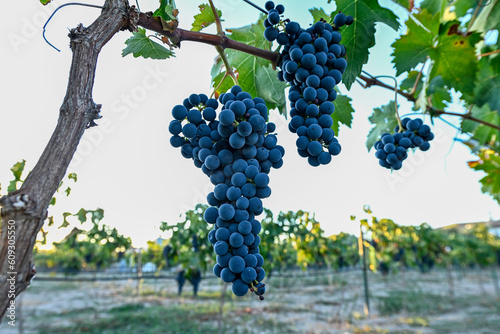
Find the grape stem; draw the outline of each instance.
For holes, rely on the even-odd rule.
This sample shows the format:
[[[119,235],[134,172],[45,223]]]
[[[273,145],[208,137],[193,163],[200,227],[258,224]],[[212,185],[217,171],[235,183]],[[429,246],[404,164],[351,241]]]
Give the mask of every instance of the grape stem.
[[[171,32],[163,30],[160,20],[152,16],[152,13],[148,12],[149,13],[139,13],[139,19],[137,24],[142,27],[156,32],[169,38],[175,45],[180,46],[181,41],[193,41],[216,46],[220,46],[224,49],[228,48],[244,52],[270,61],[274,64],[277,64],[280,56],[279,54],[271,51],[265,50],[233,40],[224,35],[217,35],[191,31],[178,28]]]
[[[392,90],[397,91],[397,93],[405,98],[411,102],[416,102],[417,99],[412,95],[394,87],[386,84],[379,80],[375,77],[371,75],[367,76],[362,74],[357,77],[364,81],[364,84],[360,83],[363,88],[368,88],[372,86],[377,86],[388,89]],[[426,111],[433,115],[439,116],[442,115],[458,116],[471,121],[473,121],[495,129],[500,130],[500,126],[495,124],[490,123],[480,119],[473,116],[469,113],[464,114],[446,111],[437,109],[428,105],[427,104]]]

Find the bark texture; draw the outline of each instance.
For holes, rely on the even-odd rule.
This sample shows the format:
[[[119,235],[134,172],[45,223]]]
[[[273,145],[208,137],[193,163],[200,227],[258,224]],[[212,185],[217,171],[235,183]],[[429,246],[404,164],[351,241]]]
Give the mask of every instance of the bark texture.
[[[73,53],[66,95],[61,106],[57,125],[37,164],[28,176],[20,189],[1,198],[0,201],[2,222],[0,236],[0,321],[2,320],[12,300],[12,294],[18,295],[27,288],[36,272],[31,260],[36,237],[47,216],[47,209],[51,199],[64,176],[86,128],[95,125],[94,120],[99,118],[100,105],[93,102],[92,93],[98,56],[101,49],[118,31],[130,28],[128,0],[106,0],[101,14],[92,25],[86,28],[81,25],[70,31],[70,47]]]

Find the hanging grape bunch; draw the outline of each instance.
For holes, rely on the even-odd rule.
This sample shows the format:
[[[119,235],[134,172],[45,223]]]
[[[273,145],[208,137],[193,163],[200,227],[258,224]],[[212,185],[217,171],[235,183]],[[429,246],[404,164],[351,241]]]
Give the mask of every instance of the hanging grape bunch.
[[[353,18],[342,13],[337,14],[334,18],[333,26],[326,22],[321,21],[306,29],[301,28],[297,22],[288,20],[282,21],[280,15],[284,13],[284,5],[275,5],[273,1],[267,1],[265,7],[268,11],[268,15],[264,23],[265,28],[264,37],[269,41],[275,41],[283,47],[279,64],[278,78],[282,81],[286,81],[291,85],[288,97],[291,106],[289,127],[290,131],[298,135],[296,142],[299,155],[308,159],[309,164],[313,166],[325,165],[331,162],[333,156],[340,154],[341,147],[332,129],[333,121],[331,116],[335,109],[333,102],[336,98],[337,92],[334,87],[341,82],[343,73],[347,65],[345,58],[346,51],[344,46],[339,44],[341,40],[340,27],[353,23]]]
[[[426,151],[429,150],[430,146],[429,142],[434,139],[434,135],[428,125],[425,125],[421,119],[411,119],[407,117],[401,120],[401,130],[399,125],[395,127],[394,134],[386,133],[382,134],[381,139],[374,144],[374,148],[376,149],[375,155],[379,160],[379,164],[387,169],[398,170],[402,168],[402,163],[408,156],[407,149],[414,148],[418,148],[422,151]]]
[[[250,290],[263,299],[265,284],[261,282],[265,278],[264,260],[259,251],[261,223],[254,218],[263,212],[262,199],[270,196],[269,178],[268,174],[272,168],[280,168],[283,163],[284,148],[277,144],[277,136],[273,133],[276,128],[274,123],[268,122],[268,110],[263,99],[258,97],[254,98],[237,86],[233,86],[228,92],[220,95],[219,102],[202,94],[198,95],[194,94],[184,100],[183,105],[176,105],[171,112],[174,118],[169,125],[172,147],[181,148],[182,156],[189,159],[209,177],[215,189],[206,197],[210,207],[205,211],[204,218],[213,228],[208,237],[213,246],[217,261],[213,269],[214,273],[226,283],[232,283],[232,292],[238,296],[243,296]],[[220,101],[222,108],[216,121]]]

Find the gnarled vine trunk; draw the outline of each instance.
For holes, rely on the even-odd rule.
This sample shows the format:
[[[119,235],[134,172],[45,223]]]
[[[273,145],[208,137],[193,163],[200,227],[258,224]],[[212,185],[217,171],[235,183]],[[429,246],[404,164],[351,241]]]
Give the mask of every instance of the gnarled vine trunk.
[[[0,321],[14,302],[14,298],[27,288],[35,272],[31,259],[36,237],[42,226],[47,215],[47,207],[65,174],[85,129],[95,124],[94,119],[98,118],[100,107],[91,99],[98,56],[102,47],[120,30],[129,28],[135,25],[130,18],[129,7],[127,0],[106,0],[101,14],[92,25],[85,29],[82,25],[70,31],[70,45],[73,55],[66,95],[60,109],[59,120],[51,138],[35,167],[30,173],[20,189],[0,199],[2,223],[0,235]]]

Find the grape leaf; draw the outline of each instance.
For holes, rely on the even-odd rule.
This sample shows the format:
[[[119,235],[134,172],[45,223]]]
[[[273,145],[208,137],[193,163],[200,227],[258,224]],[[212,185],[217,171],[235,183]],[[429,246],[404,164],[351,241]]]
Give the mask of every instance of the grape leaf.
[[[21,177],[25,167],[26,162],[27,161],[23,160],[19,162],[18,162],[11,167],[11,171],[14,177],[14,180],[10,181],[9,185],[7,188],[7,192],[12,192],[16,190],[17,190],[18,182],[22,182]]]
[[[418,24],[414,20],[410,18],[406,21],[407,29],[407,33],[398,39],[391,45],[394,49],[392,54],[397,76],[412,69],[420,63],[424,62],[430,54],[434,44],[434,36],[438,34],[439,28],[439,16],[437,15],[432,16],[425,8],[421,13],[414,15],[415,19],[422,23],[422,25]]]
[[[492,146],[496,146],[500,141],[500,131],[491,127],[470,120],[464,119],[462,123],[462,131],[472,133],[473,137],[482,145],[489,144]],[[500,124],[500,113],[496,110],[491,110],[488,105],[485,104],[483,107],[473,106],[471,111],[471,115],[481,120],[494,124]]]
[[[440,26],[437,46],[430,51],[430,56],[434,62],[430,75],[431,78],[440,75],[443,77],[444,82],[448,87],[452,87],[464,93],[469,93],[473,91],[474,87],[474,80],[471,79],[476,76],[477,70],[477,58],[475,54],[475,44],[481,40],[480,33],[469,33],[465,35],[457,31],[459,23],[458,21],[450,21],[445,24]]]
[[[280,108],[280,113],[286,114],[286,101],[285,96],[283,93],[286,87],[286,83],[278,80],[275,70],[270,66],[265,67],[257,67],[255,81],[256,79],[257,96],[263,98],[270,109]]]
[[[342,29],[342,42],[346,48],[346,58],[348,66],[343,75],[343,82],[349,90],[356,78],[361,72],[362,66],[367,63],[369,54],[368,49],[375,45],[375,22],[381,22],[386,24],[395,30],[399,29],[399,24],[397,16],[390,10],[380,6],[377,0],[336,0],[337,8],[347,15],[353,16],[354,22],[349,26]]]
[[[483,57],[479,63],[479,66],[477,75],[476,86],[474,90],[473,99],[474,103],[479,106],[483,106],[486,102],[490,106],[491,110],[495,110],[500,111],[500,57],[497,56],[493,58],[489,57]]]
[[[127,46],[122,52],[123,57],[131,53],[134,57],[139,57],[155,59],[166,59],[175,56],[174,52],[155,42],[150,39],[146,34],[146,30],[142,28],[138,28],[138,32],[133,32],[133,36],[126,40],[125,43]]]
[[[420,6],[422,10],[426,10],[430,13],[433,14],[444,13],[444,10],[449,3],[450,5],[450,1],[446,0],[424,0],[420,5]]]
[[[410,11],[412,11],[414,6],[414,0],[391,0],[395,3]]]
[[[200,13],[195,16],[194,17],[195,20],[192,25],[192,31],[201,31],[202,29],[207,27],[215,22],[215,17],[211,8],[209,4],[201,4],[200,6],[199,4]],[[219,18],[222,16],[222,12],[218,9],[217,11]]]
[[[268,68],[272,65],[270,61],[239,51],[230,49],[224,50],[229,63],[234,70],[237,76],[239,84],[243,90],[255,97],[261,93],[268,89],[276,90],[278,86],[274,80],[265,80],[265,77],[271,73],[267,72],[262,72],[259,68]],[[264,29],[263,22],[264,18],[262,15],[257,23],[246,26],[236,29],[229,29],[228,37],[234,40],[266,50],[271,50],[271,45],[263,36]],[[213,87],[218,87],[216,91],[217,96],[227,91],[233,84],[232,80],[228,78],[221,84],[225,76],[226,71],[221,61],[217,60],[211,72]],[[266,102],[269,109],[277,107],[281,113],[285,113],[286,107],[284,89],[280,91],[276,91],[276,95],[269,97],[269,93],[262,96]]]
[[[314,23],[315,23],[321,20],[319,19],[323,19],[327,21],[328,22],[330,22],[331,18],[331,16],[325,12],[323,8],[319,8],[313,7],[315,8],[309,9],[309,11],[313,17]]]
[[[74,181],[75,182],[77,182],[77,174],[75,173],[71,173],[68,175],[68,179],[70,179]]]
[[[436,76],[431,80],[427,89],[427,97],[430,98],[430,101],[433,107],[437,109],[444,109],[449,105],[444,102],[451,102],[451,96],[449,91],[447,87],[445,87],[444,82],[441,76]]]
[[[456,13],[457,17],[461,17],[468,13],[469,12],[473,12],[478,4],[479,0],[456,0],[453,5],[454,7],[454,12]]]
[[[160,6],[153,14],[154,17],[161,17],[163,20],[168,21],[177,20],[177,11],[176,7],[175,2],[174,0],[161,0],[160,2]]]
[[[492,29],[500,29],[500,4],[499,0],[482,0],[484,1],[479,3],[480,9],[479,13],[473,23],[469,30],[481,32],[485,32]]]
[[[367,138],[366,145],[369,152],[373,146],[383,133],[388,132],[392,132],[398,124],[396,116],[395,105],[394,101],[391,101],[390,103],[379,108],[374,108],[374,112],[369,118],[370,122],[375,125],[370,131]]]
[[[335,112],[331,115],[333,120],[333,124],[331,128],[332,128],[337,136],[339,132],[340,124],[343,124],[349,127],[351,127],[353,116],[354,110],[351,104],[352,99],[344,95],[337,95],[337,99],[333,102],[335,106]]]
[[[500,154],[492,150],[485,149],[478,154],[479,160],[475,161],[471,161],[468,163],[470,168],[474,169],[476,171],[482,171],[487,174],[479,181],[482,185],[481,189],[483,193],[489,193],[500,205]]]

